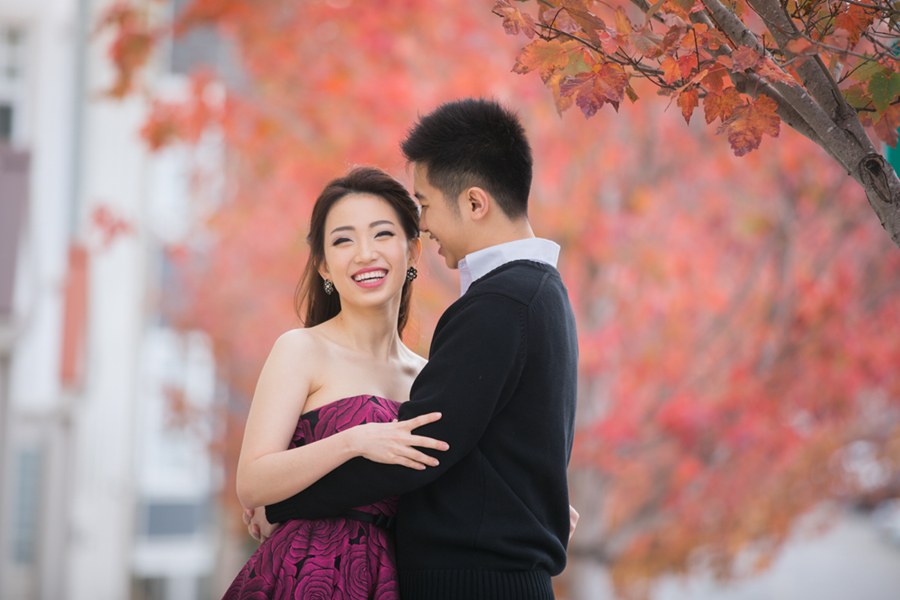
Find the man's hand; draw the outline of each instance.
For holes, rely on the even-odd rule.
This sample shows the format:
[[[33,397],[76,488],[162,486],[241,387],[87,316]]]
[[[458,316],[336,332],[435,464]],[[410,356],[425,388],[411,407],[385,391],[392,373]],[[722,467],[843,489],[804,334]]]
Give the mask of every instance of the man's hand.
[[[251,536],[259,542],[265,542],[277,528],[279,524],[271,524],[266,520],[265,511],[265,507],[262,506],[255,509],[246,509],[243,514],[243,520]]]
[[[569,541],[570,541],[575,530],[577,522],[579,518],[579,514],[570,504],[570,526]]]

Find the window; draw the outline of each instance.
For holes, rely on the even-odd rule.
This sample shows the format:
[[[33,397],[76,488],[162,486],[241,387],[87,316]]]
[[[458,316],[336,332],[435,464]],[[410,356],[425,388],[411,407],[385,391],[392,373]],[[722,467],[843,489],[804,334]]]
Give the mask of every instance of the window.
[[[0,103],[0,142],[10,142],[12,138],[12,129],[13,109],[11,105],[7,103]]]
[[[12,545],[13,557],[16,562],[28,564],[35,561],[36,541],[39,536],[38,510],[40,498],[42,469],[42,456],[39,448],[21,448],[17,454],[16,459],[16,477],[17,481],[13,515],[15,516],[12,534]]]
[[[22,79],[24,67],[24,33],[22,29],[14,26],[6,26],[0,25],[0,81],[11,83],[17,82]]]

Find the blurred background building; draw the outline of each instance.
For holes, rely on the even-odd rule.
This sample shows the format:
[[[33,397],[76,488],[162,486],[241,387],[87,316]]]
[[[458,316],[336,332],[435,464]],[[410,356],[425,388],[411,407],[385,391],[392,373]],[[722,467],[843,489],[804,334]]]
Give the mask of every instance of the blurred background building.
[[[88,42],[98,14],[112,2],[81,0],[1,0],[0,7],[0,426],[0,596],[3,600],[160,598],[183,599],[206,597],[217,548],[211,525],[212,503],[220,478],[206,446],[213,424],[179,428],[168,421],[166,407],[173,398],[203,411],[216,399],[215,369],[208,340],[200,333],[176,333],[160,314],[158,299],[166,285],[167,267],[162,247],[187,233],[189,157],[176,151],[151,156],[138,134],[145,111],[144,100],[105,101],[100,94],[112,76],[102,45]],[[176,95],[192,56],[189,48],[172,47],[168,64],[158,75],[161,85]]]

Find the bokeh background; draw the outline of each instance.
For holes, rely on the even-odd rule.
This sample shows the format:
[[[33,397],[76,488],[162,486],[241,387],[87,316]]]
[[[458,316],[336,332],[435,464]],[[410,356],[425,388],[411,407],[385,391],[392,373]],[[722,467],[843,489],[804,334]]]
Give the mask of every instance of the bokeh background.
[[[0,599],[182,600],[219,598],[255,546],[240,520],[233,475],[245,417],[262,362],[279,334],[300,324],[292,309],[293,290],[306,258],[305,235],[311,203],[326,182],[356,164],[378,165],[408,184],[412,181],[397,144],[413,121],[445,101],[468,96],[494,97],[519,113],[532,142],[537,166],[529,216],[537,234],[561,243],[560,268],[576,312],[581,348],[578,430],[570,471],[571,500],[583,517],[570,546],[568,570],[554,581],[560,600],[634,598],[711,600],[897,598],[900,582],[900,258],[856,184],[816,147],[788,129],[740,160],[698,115],[689,126],[669,100],[635,83],[640,100],[586,119],[576,110],[561,113],[537,74],[511,73],[524,38],[507,35],[489,0],[132,0],[0,0]],[[426,240],[407,344],[426,357],[436,317],[458,294],[458,280]]]

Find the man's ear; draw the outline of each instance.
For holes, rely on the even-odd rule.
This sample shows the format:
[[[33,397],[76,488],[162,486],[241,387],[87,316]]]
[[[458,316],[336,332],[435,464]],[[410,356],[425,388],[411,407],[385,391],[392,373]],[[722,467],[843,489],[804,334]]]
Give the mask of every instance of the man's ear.
[[[417,266],[421,256],[421,250],[422,246],[420,237],[409,241],[409,254],[410,266],[414,267]]]
[[[492,199],[481,187],[470,187],[464,192],[465,197],[462,209],[471,219],[475,221],[483,219],[488,213],[491,207]]]

